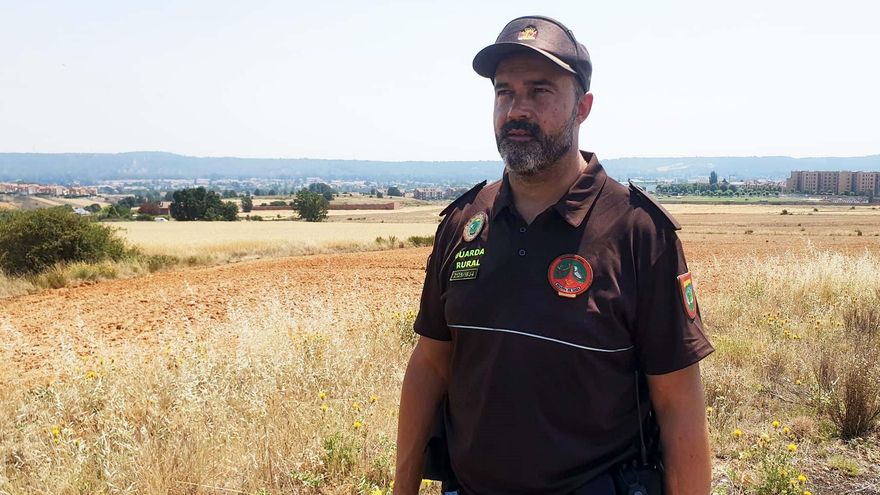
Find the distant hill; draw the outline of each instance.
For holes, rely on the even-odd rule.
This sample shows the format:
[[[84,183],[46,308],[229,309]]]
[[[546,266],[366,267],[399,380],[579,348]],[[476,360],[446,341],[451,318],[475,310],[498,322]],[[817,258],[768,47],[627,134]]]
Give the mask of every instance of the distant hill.
[[[328,180],[412,181],[438,183],[469,183],[500,177],[502,169],[501,161],[407,162],[394,162],[351,160],[245,158],[227,157],[192,157],[163,152],[129,152],[113,154],[84,154],[0,153],[0,181],[71,182],[91,183],[99,180],[172,178],[177,179],[296,178],[319,177]],[[862,157],[824,158],[759,157],[704,157],[626,158],[602,160],[610,175],[620,180],[631,178],[655,179],[672,178],[688,179],[708,175],[713,170],[721,177],[732,177],[740,179],[784,179],[794,170],[880,170],[880,154]]]

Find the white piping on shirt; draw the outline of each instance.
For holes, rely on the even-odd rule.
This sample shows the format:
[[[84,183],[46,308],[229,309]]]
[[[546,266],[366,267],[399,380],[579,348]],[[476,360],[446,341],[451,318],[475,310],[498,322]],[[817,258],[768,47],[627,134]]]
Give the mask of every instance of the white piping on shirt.
[[[491,331],[514,334],[525,336],[557,343],[585,350],[606,353],[612,353],[623,352],[635,348],[632,345],[624,348],[612,349],[605,349],[585,346],[557,339],[525,332],[514,330],[497,328],[462,325],[447,325],[451,328],[474,330]]]

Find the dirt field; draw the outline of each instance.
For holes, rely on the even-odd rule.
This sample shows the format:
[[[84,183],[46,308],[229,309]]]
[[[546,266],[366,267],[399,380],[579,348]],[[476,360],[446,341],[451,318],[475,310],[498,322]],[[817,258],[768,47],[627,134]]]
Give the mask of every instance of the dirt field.
[[[263,302],[267,292],[280,285],[296,287],[299,293],[315,295],[345,287],[379,295],[385,288],[420,290],[429,248],[398,251],[303,257],[242,263],[237,265],[183,270],[158,274],[138,279],[107,281],[87,286],[54,290],[34,295],[0,300],[0,326],[20,334],[21,341],[17,342],[16,358],[26,373],[52,361],[44,359],[59,347],[59,336],[70,337],[77,351],[88,352],[93,340],[130,345],[133,341],[143,344],[146,353],[163,337],[183,330],[193,321],[219,321],[228,318],[228,305],[233,302],[245,306],[250,302]]]
[[[90,338],[115,342],[139,341],[148,346],[164,333],[178,331],[195,318],[226,319],[228,303],[262,300],[264,292],[280,284],[295,286],[305,293],[320,293],[329,285],[357,280],[357,290],[379,295],[386,286],[403,287],[416,293],[420,288],[428,248],[357,254],[326,255],[247,262],[226,266],[182,270],[135,279],[100,282],[94,285],[48,291],[40,294],[0,300],[0,324],[19,331],[23,340],[17,355],[25,369],[32,370],[40,366],[48,352],[57,344],[57,334],[69,334],[85,351]],[[732,270],[744,268],[735,261],[789,253],[800,253],[812,248],[849,253],[880,252],[880,211],[865,207],[852,210],[843,207],[821,209],[817,213],[810,208],[789,208],[790,215],[780,215],[780,207],[672,205],[669,209],[685,227],[680,233],[698,282],[708,291],[731,275],[726,270],[707,272],[710,266],[725,265]],[[273,222],[155,223],[122,223],[127,239],[151,253],[196,252],[232,244],[302,241],[312,243],[350,241],[370,242],[377,236],[395,235],[399,237],[434,234],[436,223],[391,224],[346,224],[342,230],[334,223]],[[76,333],[83,329],[100,334],[88,336]]]

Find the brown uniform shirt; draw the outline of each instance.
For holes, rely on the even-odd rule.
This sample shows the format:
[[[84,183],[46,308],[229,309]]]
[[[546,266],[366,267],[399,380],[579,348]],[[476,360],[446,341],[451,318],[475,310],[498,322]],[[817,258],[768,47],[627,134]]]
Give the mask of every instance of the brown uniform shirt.
[[[590,165],[562,199],[527,225],[514,208],[508,177],[470,192],[451,205],[439,227],[428,266],[415,331],[424,337],[453,342],[445,419],[452,467],[467,494],[566,494],[619,461],[635,456],[640,418],[637,413],[634,369],[652,375],[672,372],[699,361],[713,350],[703,331],[692,288],[687,289],[688,270],[676,232],[677,223],[636,188],[628,188],[608,177],[592,153],[583,153]],[[641,410],[644,416],[651,407],[643,385]]]

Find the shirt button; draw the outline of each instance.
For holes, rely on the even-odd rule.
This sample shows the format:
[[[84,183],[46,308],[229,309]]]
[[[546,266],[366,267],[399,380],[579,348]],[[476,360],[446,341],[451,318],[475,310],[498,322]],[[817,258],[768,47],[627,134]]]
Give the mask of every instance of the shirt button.
[[[519,230],[520,233],[526,233],[527,229],[526,227],[520,227]]]
[[[520,249],[518,252],[519,256],[525,256],[526,254],[526,250],[524,249]]]

